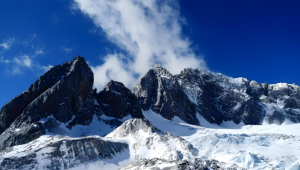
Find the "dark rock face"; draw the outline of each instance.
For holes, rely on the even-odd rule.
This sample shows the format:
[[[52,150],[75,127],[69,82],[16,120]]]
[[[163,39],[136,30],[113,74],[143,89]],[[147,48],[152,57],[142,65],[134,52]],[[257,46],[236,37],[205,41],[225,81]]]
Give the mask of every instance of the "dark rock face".
[[[145,160],[139,160],[121,168],[120,170],[124,170],[129,169],[133,170],[146,169],[160,170],[163,166],[162,170],[187,170],[191,169],[196,170],[211,170],[209,169],[216,170],[247,170],[242,168],[241,168],[234,164],[233,165],[231,164],[230,166],[225,163],[214,160],[203,160],[196,158],[198,159],[187,160],[183,160],[169,161],[157,158],[153,159]]]
[[[78,166],[78,165],[89,162],[94,161],[113,158],[116,154],[128,151],[128,145],[124,143],[105,141],[98,138],[88,137],[84,138],[76,139],[63,139],[53,142],[46,144],[46,146],[31,150],[28,155],[21,157],[9,157],[0,159],[0,170],[19,169],[27,170],[36,169],[66,169]]]
[[[132,94],[130,90],[125,87],[122,83],[114,81],[110,81],[105,87],[97,96],[97,100],[100,104],[101,105],[101,109],[106,116],[113,117],[119,119],[121,119],[129,115],[133,118],[144,118],[143,113],[142,115],[141,107],[139,103],[137,98]]]
[[[16,99],[21,96],[26,103],[30,103],[23,109],[21,115],[18,111],[14,113],[19,116],[15,120],[9,119],[3,119],[0,121],[6,129],[0,136],[0,150],[3,148],[26,143],[35,139],[46,132],[44,124],[52,120],[50,119],[45,120],[46,122],[41,121],[41,119],[51,116],[57,120],[64,123],[68,122],[75,115],[86,100],[91,92],[93,84],[93,73],[85,61],[83,57],[77,57],[69,63],[65,63],[62,65],[57,66],[51,69],[45,74],[34,84],[25,93],[32,94],[31,96],[38,96],[30,102],[24,99],[24,93],[11,101],[11,102],[4,106],[5,109],[1,109],[1,117],[6,118],[9,113],[7,110],[8,106],[13,106],[18,105],[18,102],[23,102]],[[40,89],[39,92],[43,91],[39,96],[35,89]],[[8,129],[7,127],[8,121],[10,124],[12,120],[13,122]],[[33,95],[34,91],[37,95]],[[56,81],[52,80],[56,78]],[[40,85],[42,84],[48,84],[46,85]]]
[[[119,126],[123,123],[120,119],[122,119],[128,116],[132,118],[144,118],[141,109],[140,105],[137,98],[132,94],[130,90],[125,87],[122,83],[114,81],[110,81],[105,87],[98,95],[96,92],[96,88],[72,120],[68,124],[69,129],[76,125],[89,125],[92,121],[95,114],[98,120],[115,128]],[[104,114],[106,116],[110,117],[110,120],[103,119],[100,117]]]
[[[0,134],[6,129],[10,126],[10,125],[24,110],[30,103],[47,90],[53,86],[67,75],[70,70],[72,63],[65,63],[61,66],[56,66],[52,68],[47,72],[43,75],[24,92],[10,101],[10,102],[3,106],[0,112]]]
[[[75,115],[75,116],[70,122],[69,121],[67,126],[70,130],[73,126],[78,125],[88,125],[92,122],[93,118],[94,114],[95,115],[98,117],[100,117],[103,113],[101,109],[100,104],[98,104],[96,97],[97,96],[96,89],[91,93],[91,94],[83,105]]]
[[[181,86],[192,101],[197,104],[197,110],[199,114],[205,118],[208,122],[218,124],[222,123],[224,121],[233,121],[237,124],[241,122],[247,125],[260,125],[264,122],[272,124],[282,124],[286,118],[294,122],[299,122],[300,110],[299,104],[300,102],[300,90],[299,86],[282,83],[271,85],[265,84],[267,83],[260,84],[255,81],[250,82],[244,78],[231,78],[223,75],[196,69],[185,69],[178,75],[176,75],[177,79],[181,82]]]
[[[238,124],[242,122],[247,125],[259,125],[264,122],[274,124],[282,124],[287,119],[293,122],[300,122],[300,87],[295,85],[288,85],[284,83],[269,85],[265,83],[260,84],[255,81],[249,81],[244,78],[233,78],[203,70],[193,69],[185,69],[179,74],[174,76],[165,69],[159,66],[155,66],[154,68],[149,70],[146,74],[132,91],[139,99],[142,109],[147,110],[151,109],[165,118],[171,120],[175,116],[177,116],[186,122],[197,125],[199,122],[196,116],[198,113],[206,120],[210,123],[219,125],[225,121],[232,121]]]
[[[150,108],[155,112],[161,115],[168,120],[172,120],[176,116],[188,123],[196,125],[199,125],[199,121],[196,117],[196,105],[190,101],[188,97],[184,92],[180,86],[176,78],[165,69],[160,66],[155,66],[154,68],[149,70],[147,74],[143,77],[136,87],[134,87],[132,91],[138,98],[140,103],[143,110],[149,110]]]

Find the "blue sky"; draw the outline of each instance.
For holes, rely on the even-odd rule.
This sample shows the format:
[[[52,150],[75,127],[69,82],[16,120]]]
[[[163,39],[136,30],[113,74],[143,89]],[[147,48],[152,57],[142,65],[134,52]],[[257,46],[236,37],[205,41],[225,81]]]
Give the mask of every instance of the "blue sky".
[[[214,72],[219,72],[232,77],[244,77],[261,83],[265,82],[270,84],[280,82],[295,83],[300,86],[299,74],[300,52],[300,1],[266,1],[254,0],[250,1],[228,0],[184,0],[168,2],[162,2],[135,0],[112,1],[102,0],[97,1],[87,0],[55,0],[47,1],[33,0],[23,1],[11,0],[9,1],[0,1],[0,87],[1,91],[0,106],[2,106],[14,97],[24,91],[48,69],[52,66],[68,62],[77,55],[84,56],[95,73],[95,86],[100,88],[111,79],[123,81],[128,87],[132,87],[140,75],[155,64],[161,64],[173,73],[177,73],[184,67],[207,69]]]

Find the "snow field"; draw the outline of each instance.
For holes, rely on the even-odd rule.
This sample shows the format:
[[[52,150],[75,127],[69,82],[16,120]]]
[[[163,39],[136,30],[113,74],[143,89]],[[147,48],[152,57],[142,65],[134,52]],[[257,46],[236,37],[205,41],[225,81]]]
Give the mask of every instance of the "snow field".
[[[232,122],[226,122],[221,124],[220,126],[207,123],[198,113],[197,116],[202,127],[176,121],[171,121],[164,119],[159,115],[150,110],[143,112],[145,116],[153,125],[162,130],[172,134],[181,136],[199,150],[199,154],[198,158],[205,159],[215,159],[222,162],[234,163],[241,167],[249,169],[267,169],[290,170],[299,170],[300,152],[300,124],[290,124],[292,123],[287,121],[282,125],[258,125],[254,126],[241,124],[237,125]]]

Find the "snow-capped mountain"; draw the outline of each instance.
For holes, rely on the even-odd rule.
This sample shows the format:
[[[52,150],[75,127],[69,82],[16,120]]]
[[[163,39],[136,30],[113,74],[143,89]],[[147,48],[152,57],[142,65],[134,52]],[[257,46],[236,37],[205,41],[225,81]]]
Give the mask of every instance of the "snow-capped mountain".
[[[210,123],[219,125],[223,122],[232,121],[237,124],[242,122],[246,125],[260,125],[264,123],[271,124],[282,124],[285,120],[297,123],[300,121],[300,87],[296,85],[291,85],[284,83],[269,85],[265,83],[260,84],[255,81],[249,81],[245,78],[232,78],[224,75],[196,69],[185,69],[178,75],[173,75],[160,66],[155,66],[146,74],[132,91],[138,98],[144,110],[152,110],[168,120],[172,120],[176,116],[189,124],[199,125],[199,121],[197,117],[201,116]]]
[[[42,76],[26,91],[4,105],[0,112],[0,169],[64,169],[125,169],[188,169],[243,169],[299,169],[300,153],[300,132],[296,129],[300,128],[300,86],[281,83],[272,85],[262,84],[242,78],[232,78],[224,75],[196,69],[184,69],[179,75],[173,75],[164,68],[157,65],[148,71],[132,91],[125,87],[121,82],[111,81],[97,94],[97,89],[92,89],[94,77],[92,72],[83,57],[77,57],[70,62],[54,67]]]
[[[220,124],[225,121],[232,121],[238,124],[242,122],[247,125],[260,125],[264,123],[271,124],[281,124],[286,120],[298,123],[300,119],[300,87],[296,85],[289,85],[285,83],[280,83],[271,85],[265,84],[267,83],[260,84],[255,81],[251,81],[251,82],[244,78],[233,78],[218,74],[196,69],[185,69],[178,75],[176,75],[181,86],[192,101],[198,105],[197,109],[198,113],[211,123]]]

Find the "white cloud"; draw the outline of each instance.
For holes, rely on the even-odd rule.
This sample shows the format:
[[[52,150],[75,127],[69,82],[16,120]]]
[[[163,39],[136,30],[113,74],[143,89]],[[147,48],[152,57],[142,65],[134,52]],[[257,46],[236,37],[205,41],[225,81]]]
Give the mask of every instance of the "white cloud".
[[[3,58],[5,57],[1,56],[0,59],[0,63],[5,63],[9,64],[10,62],[11,61]]]
[[[37,56],[38,55],[45,54],[44,50],[45,46],[43,43],[40,43],[40,44],[35,47],[37,48],[34,48],[33,44],[32,47],[33,48],[35,49],[35,55]]]
[[[14,63],[18,64],[17,65],[29,68],[31,68],[32,64],[32,60],[30,59],[28,55],[22,55],[24,56],[16,57],[13,59]]]
[[[15,40],[15,38],[10,38],[2,40],[2,43],[0,43],[0,47],[3,47],[5,49],[9,49],[14,42]]]
[[[26,47],[27,47],[38,37],[36,33],[33,34],[28,36],[28,38],[24,39],[21,41],[19,43]]]
[[[32,38],[36,38],[37,36],[37,34],[35,33],[32,35],[28,35],[31,36]]]
[[[53,24],[55,24],[61,19],[59,17],[55,17],[53,20]]]
[[[201,57],[195,55],[190,47],[191,43],[187,37],[183,37],[181,27],[183,19],[180,17],[180,13],[177,1],[139,0],[75,0],[79,9],[85,14],[89,16],[97,27],[101,27],[103,31],[107,34],[107,38],[129,53],[125,61],[123,55],[116,54],[107,56],[104,60],[104,64],[98,66],[92,67],[95,75],[95,86],[101,89],[108,79],[112,79],[123,82],[126,86],[131,88],[136,83],[137,75],[143,76],[146,72],[156,64],[160,64],[174,74],[178,73],[186,67],[206,69],[205,63]]]
[[[3,42],[0,46],[4,47],[4,49],[9,49],[11,45],[15,43],[19,43],[24,46],[27,47],[31,44],[33,51],[34,52],[30,52],[29,55],[25,54],[21,52],[17,55],[15,57],[5,58],[3,57],[4,51],[0,51],[0,64],[7,64],[7,69],[6,69],[9,74],[16,75],[21,74],[26,70],[36,71],[39,72],[43,71],[44,72],[48,71],[51,67],[54,67],[52,65],[44,66],[39,64],[39,63],[33,60],[37,56],[45,53],[44,51],[45,47],[44,43],[41,42],[35,45],[31,43],[36,37],[37,39],[37,34],[35,33],[26,38],[21,41],[20,42],[18,37],[13,38],[9,38],[1,41]]]
[[[18,66],[14,65],[11,70],[10,73],[13,75],[18,75],[22,73],[21,68]]]
[[[44,54],[46,53],[41,49],[37,50],[36,50],[35,54],[37,55]]]
[[[94,73],[95,77],[94,86],[98,88],[102,88],[103,87],[111,80],[116,80],[121,82],[128,86],[134,86],[136,81],[134,77],[132,76],[133,74],[131,71],[130,66],[121,60],[119,59],[123,58],[124,60],[124,56],[121,54],[111,54],[113,55],[109,55],[104,58],[104,64],[99,66],[91,66],[91,68]],[[101,79],[100,81],[97,79]],[[97,89],[100,90],[102,89]]]
[[[74,49],[72,48],[68,48],[63,46],[61,47],[62,49],[63,50],[68,53],[69,52],[70,52]]]
[[[17,75],[22,73],[26,70],[39,71],[47,72],[50,68],[54,67],[52,65],[44,66],[32,60],[32,57],[29,56],[25,54],[14,58],[10,60],[6,59],[3,58],[5,57],[0,57],[0,63],[4,63],[8,64],[8,66],[7,70],[10,74],[15,75]]]
[[[37,65],[37,67],[45,72],[46,72],[52,68],[54,66],[50,65],[46,66]]]

